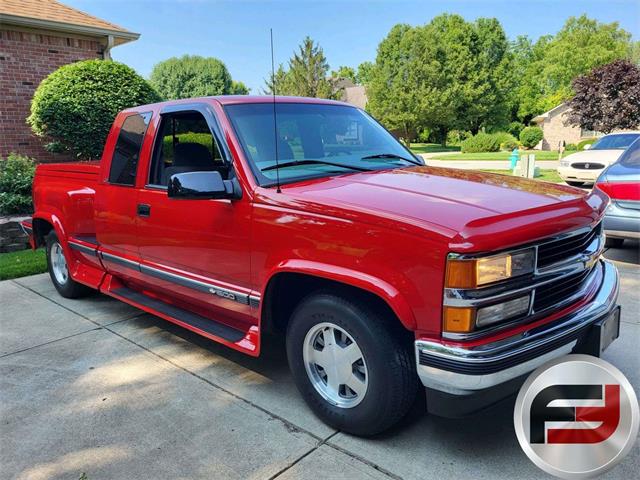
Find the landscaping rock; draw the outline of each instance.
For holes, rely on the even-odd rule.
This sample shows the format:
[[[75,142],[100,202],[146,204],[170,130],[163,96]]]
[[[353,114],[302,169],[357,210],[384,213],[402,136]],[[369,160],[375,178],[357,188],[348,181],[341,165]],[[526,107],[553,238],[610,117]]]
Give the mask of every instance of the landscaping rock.
[[[0,217],[0,253],[5,253],[22,250],[29,248],[28,237],[21,228],[20,222],[31,217],[27,216],[6,216],[4,217]]]

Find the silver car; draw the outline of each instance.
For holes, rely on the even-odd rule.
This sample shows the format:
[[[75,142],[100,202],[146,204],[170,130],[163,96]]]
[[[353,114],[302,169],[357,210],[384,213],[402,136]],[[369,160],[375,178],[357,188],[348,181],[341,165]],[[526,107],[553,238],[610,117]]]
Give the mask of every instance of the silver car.
[[[597,180],[596,187],[605,192],[612,199],[604,219],[604,227],[606,235],[606,245],[610,247],[620,247],[626,238],[640,238],[640,139],[637,139],[620,157],[618,161],[605,170]]]

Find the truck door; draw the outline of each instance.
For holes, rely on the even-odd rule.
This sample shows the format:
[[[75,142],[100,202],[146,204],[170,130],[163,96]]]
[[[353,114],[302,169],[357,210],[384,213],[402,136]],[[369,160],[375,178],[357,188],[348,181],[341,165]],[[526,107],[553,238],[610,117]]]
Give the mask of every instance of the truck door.
[[[137,277],[136,269],[131,267],[138,261],[137,222],[136,208],[138,191],[135,187],[137,171],[143,143],[152,113],[134,113],[118,116],[107,142],[100,179],[96,190],[95,203],[96,242],[100,245],[102,262],[108,270],[123,278]]]
[[[231,315],[233,323],[254,323],[250,318],[250,255],[249,251],[250,205],[246,195],[240,200],[220,199],[170,199],[167,194],[168,182],[172,174],[199,171],[219,171],[224,179],[230,178],[234,173],[230,155],[223,145],[213,110],[206,104],[172,106],[161,110],[149,166],[148,183],[138,191],[137,217],[138,247],[141,260],[141,270],[146,286],[160,296],[172,296],[171,300],[201,314],[223,321]],[[234,325],[243,329],[251,325]]]

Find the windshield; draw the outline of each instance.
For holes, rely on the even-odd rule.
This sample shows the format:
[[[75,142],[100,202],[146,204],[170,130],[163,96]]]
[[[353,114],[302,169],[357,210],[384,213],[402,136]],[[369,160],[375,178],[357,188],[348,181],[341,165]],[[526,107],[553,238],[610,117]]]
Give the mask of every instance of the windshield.
[[[621,164],[628,167],[640,167],[640,139],[638,139],[624,152],[618,161]]]
[[[594,150],[619,149],[625,149],[635,141],[640,135],[636,133],[630,133],[628,134],[624,134],[608,135],[603,137],[595,143],[593,145],[591,149]]]
[[[278,168],[281,184],[303,179],[377,169],[401,167],[423,162],[419,161],[390,134],[368,115],[354,107],[335,105],[298,103],[276,103]],[[274,107],[272,103],[227,105],[225,109],[259,183],[264,186],[273,185],[277,176],[274,124]]]

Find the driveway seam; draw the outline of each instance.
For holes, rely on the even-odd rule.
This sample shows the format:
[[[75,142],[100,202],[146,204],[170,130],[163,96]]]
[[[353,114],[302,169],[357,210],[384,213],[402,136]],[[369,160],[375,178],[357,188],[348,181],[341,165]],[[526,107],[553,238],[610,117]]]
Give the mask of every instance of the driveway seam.
[[[385,475],[395,480],[403,480],[403,477],[383,468],[359,455],[349,451],[333,443],[329,443],[329,439],[333,437],[333,435],[327,439],[325,445],[367,465]],[[341,432],[337,431],[336,434]]]
[[[102,329],[102,327],[91,328],[91,329],[73,334],[63,337],[46,342],[22,349],[12,352],[0,355],[0,359],[13,355],[31,350],[37,348],[55,343],[64,340],[78,336],[83,335],[90,332],[94,332]]]

